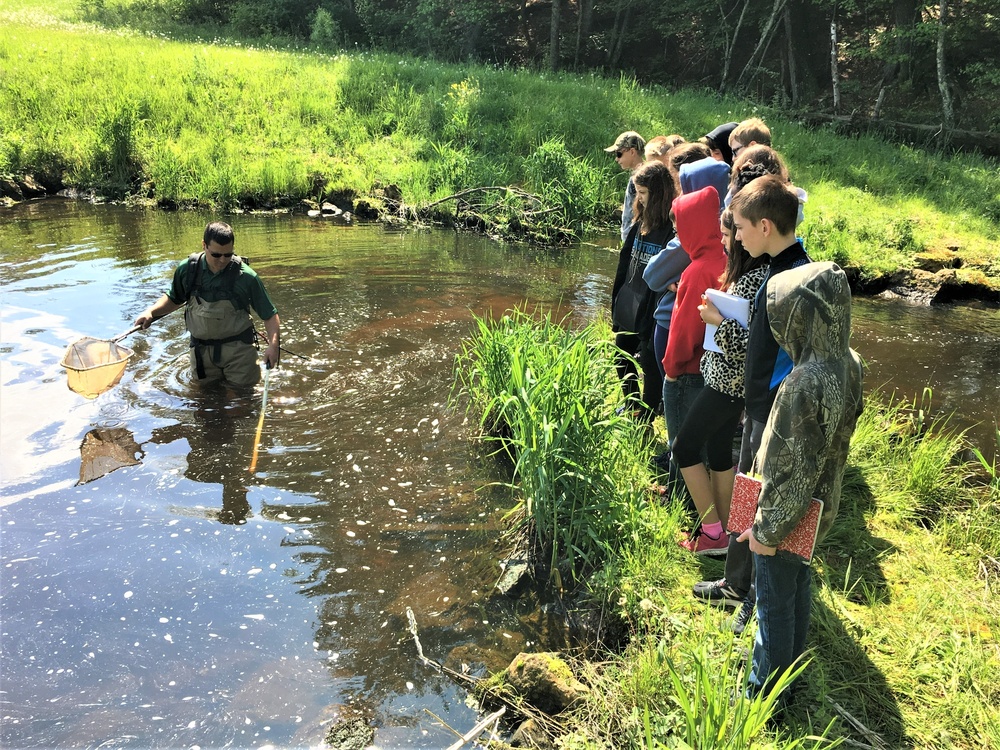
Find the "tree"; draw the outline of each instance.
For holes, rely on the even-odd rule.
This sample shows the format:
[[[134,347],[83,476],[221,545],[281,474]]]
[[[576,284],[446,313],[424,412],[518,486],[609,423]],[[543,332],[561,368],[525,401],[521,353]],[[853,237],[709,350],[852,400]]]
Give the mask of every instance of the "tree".
[[[936,54],[938,85],[941,94],[944,125],[946,130],[954,130],[954,113],[952,99],[948,79],[946,60],[946,30],[948,10],[947,0],[940,0],[939,13],[939,23]]]
[[[559,66],[560,46],[560,30],[561,8],[561,0],[552,0],[552,6],[550,26],[549,64],[548,65],[549,69],[554,72],[558,70]]]

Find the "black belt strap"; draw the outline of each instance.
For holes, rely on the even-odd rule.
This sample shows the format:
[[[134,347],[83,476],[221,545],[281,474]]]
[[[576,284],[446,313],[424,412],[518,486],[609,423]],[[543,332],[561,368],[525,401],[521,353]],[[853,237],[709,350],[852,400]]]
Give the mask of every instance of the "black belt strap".
[[[212,362],[219,367],[221,356],[221,349],[223,344],[239,341],[243,343],[252,344],[257,340],[252,326],[238,334],[222,339],[200,339],[193,336],[190,337],[190,347],[195,349],[196,370],[198,379],[204,379],[206,375],[202,358],[202,348],[208,346],[212,346]]]

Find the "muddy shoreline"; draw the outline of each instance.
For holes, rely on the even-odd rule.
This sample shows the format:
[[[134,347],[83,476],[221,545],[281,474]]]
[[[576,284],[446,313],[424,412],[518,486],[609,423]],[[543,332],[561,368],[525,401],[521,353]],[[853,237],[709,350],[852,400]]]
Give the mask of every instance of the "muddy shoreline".
[[[955,304],[1000,308],[1000,282],[981,273],[961,274],[965,262],[955,249],[919,253],[914,259],[914,267],[875,277],[866,277],[861,267],[845,267],[853,294],[897,300],[920,306]],[[535,236],[530,226],[521,227],[521,236],[498,236],[487,224],[440,210],[405,205],[400,189],[396,185],[376,186],[373,196],[361,197],[346,191],[326,196],[320,201],[283,197],[263,203],[244,203],[234,213],[282,213],[305,216],[313,220],[350,224],[360,221],[404,225],[415,221],[485,235],[498,240],[531,242]],[[206,207],[197,201],[182,202],[133,198],[120,201],[109,199],[92,190],[81,190],[63,186],[61,182],[40,182],[31,176],[0,177],[0,206],[10,207],[22,202],[55,199],[81,200],[94,204],[107,203],[169,211],[202,210]],[[557,244],[568,245],[574,239],[568,236],[554,238]]]

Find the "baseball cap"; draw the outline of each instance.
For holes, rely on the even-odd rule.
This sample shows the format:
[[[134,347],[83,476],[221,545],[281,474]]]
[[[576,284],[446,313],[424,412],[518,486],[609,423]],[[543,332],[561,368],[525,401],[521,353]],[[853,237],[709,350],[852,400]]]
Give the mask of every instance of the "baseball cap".
[[[604,149],[607,152],[623,151],[632,148],[636,148],[641,154],[645,149],[645,141],[640,134],[634,131],[626,131],[619,135],[614,144]]]

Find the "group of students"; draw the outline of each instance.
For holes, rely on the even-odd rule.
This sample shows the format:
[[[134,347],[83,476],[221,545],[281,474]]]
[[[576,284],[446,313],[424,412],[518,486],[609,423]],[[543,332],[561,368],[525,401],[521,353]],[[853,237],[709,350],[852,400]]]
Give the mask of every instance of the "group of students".
[[[796,234],[806,193],[795,187],[762,119],[722,124],[695,143],[678,136],[658,136],[647,142],[635,131],[623,132],[607,150],[630,175],[623,206],[621,251],[612,294],[612,316],[627,414],[651,421],[662,407],[670,443],[669,452],[653,459],[679,484],[681,478],[697,512],[698,527],[680,543],[696,555],[727,556],[724,579],[697,583],[693,593],[699,599],[739,609],[733,627],[741,632],[756,609],[758,624],[750,677],[750,691],[767,691],[775,677],[789,668],[804,651],[811,599],[809,564],[777,548],[806,512],[814,496],[824,501],[819,533],[820,539],[835,520],[850,438],[862,406],[862,369],[859,357],[849,348],[851,293],[845,273],[834,263],[812,263]],[[755,523],[741,535],[725,533],[736,470],[763,477]],[[724,316],[705,293],[713,288],[749,301],[748,325]],[[742,423],[742,442],[735,468],[732,445]],[[714,326],[713,347],[704,349],[706,324]]]

